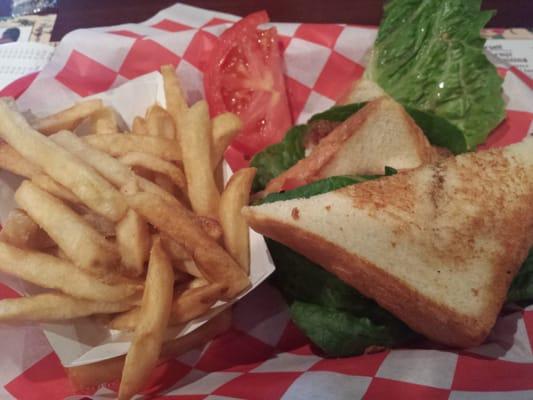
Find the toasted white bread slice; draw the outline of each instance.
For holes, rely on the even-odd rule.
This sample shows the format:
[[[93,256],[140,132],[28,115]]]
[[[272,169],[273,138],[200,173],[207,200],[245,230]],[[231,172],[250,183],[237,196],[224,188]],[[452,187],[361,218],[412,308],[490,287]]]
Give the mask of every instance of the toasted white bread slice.
[[[337,127],[317,144],[313,149],[311,154],[274,179],[266,186],[265,194],[281,190],[287,182],[292,180],[302,183],[307,183],[320,178],[337,175],[360,175],[383,174],[385,165],[399,170],[414,168],[431,161],[436,153],[421,130],[401,106],[389,97],[381,97],[368,104]]]
[[[380,304],[418,332],[437,342],[458,347],[476,346],[485,339],[496,320],[511,282],[533,243],[533,138],[505,148],[466,154],[449,158],[408,171],[305,199],[297,199],[244,208],[243,213],[251,227],[256,231],[287,245],[320,265]]]
[[[382,174],[386,165],[400,170],[415,168],[431,161],[435,154],[433,149],[422,131],[405,111],[402,106],[389,97],[382,97],[372,102],[375,108],[372,114],[362,123],[353,130],[352,134],[329,160],[325,163],[317,174],[318,178],[350,174],[363,175]]]
[[[345,104],[367,102],[374,100],[381,97],[386,96],[385,91],[376,83],[370,80],[362,78],[353,83],[347,94],[341,98],[341,100],[337,103],[341,104]]]

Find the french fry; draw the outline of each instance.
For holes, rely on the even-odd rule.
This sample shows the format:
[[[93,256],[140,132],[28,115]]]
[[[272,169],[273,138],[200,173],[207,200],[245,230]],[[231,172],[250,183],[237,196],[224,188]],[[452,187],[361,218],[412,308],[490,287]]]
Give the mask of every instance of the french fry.
[[[55,289],[71,296],[90,300],[111,302],[120,301],[134,296],[143,286],[132,282],[123,282],[112,284],[107,284],[75,267],[72,263],[44,253],[20,249],[0,241],[0,271],[45,288]]]
[[[194,260],[190,259],[192,260],[184,260],[180,263],[178,264],[176,268],[180,270],[189,274],[190,275],[203,280],[205,278],[204,277],[202,273],[199,269]]]
[[[189,253],[193,254],[193,258],[206,280],[213,283],[222,283],[227,289],[223,299],[232,299],[249,286],[250,282],[248,278],[241,268],[225,250],[214,240],[207,235],[199,225],[192,220],[189,213],[184,207],[169,203],[156,194],[144,192],[125,196],[130,206],[154,226],[174,240],[185,247]]]
[[[116,239],[118,248],[121,256],[122,264],[125,269],[125,274],[129,276],[140,276],[144,271],[144,263],[148,260],[151,246],[151,238],[148,224],[134,210],[130,209],[124,218],[116,225]]]
[[[58,199],[28,181],[24,181],[19,187],[15,194],[15,199],[17,203],[54,241],[75,265],[92,274],[104,277],[107,272],[116,268],[120,260],[119,254],[116,248],[109,242],[85,220]]]
[[[178,261],[191,260],[192,256],[183,246],[174,240],[164,233],[160,233],[161,242],[165,250],[173,262],[174,261]]]
[[[30,127],[22,115],[10,109],[5,101],[0,101],[0,136],[25,158],[42,168],[47,174],[59,183],[68,188],[85,204],[90,208],[114,221],[118,221],[126,213],[127,207],[120,193],[93,169],[86,165],[62,148]],[[97,135],[103,137],[108,135]]]
[[[179,126],[181,148],[187,150],[182,153],[185,174],[187,182],[188,194],[193,210],[200,215],[216,217],[218,213],[218,207],[220,196],[213,175],[213,169],[211,165],[211,125],[206,101],[199,101],[186,112],[183,122]]]
[[[222,227],[225,247],[230,254],[239,264],[248,275],[250,268],[250,253],[249,228],[244,218],[241,214],[242,207],[248,205],[252,183],[256,172],[256,168],[244,168],[233,174],[221,196],[219,216],[220,223]]]
[[[208,217],[203,216],[199,216],[193,215],[193,218],[210,237],[216,241],[217,241],[221,238],[223,233],[222,228],[220,224],[216,219]]]
[[[159,187],[172,195],[176,195],[176,186],[168,176],[160,174],[161,173],[154,173],[154,183],[159,186]]]
[[[31,179],[34,183],[43,189],[65,200],[75,203],[79,202],[79,199],[68,189],[55,181],[43,172],[41,168],[25,159],[7,143],[0,143],[0,168],[7,170],[12,173],[21,176]]]
[[[186,192],[186,183],[184,174],[182,170],[174,164],[152,155],[146,153],[132,152],[120,157],[120,161],[125,164],[133,167],[134,166],[141,167],[161,174],[169,177],[174,184],[182,191]]]
[[[169,139],[176,139],[175,126],[174,121],[172,117],[165,109],[158,105],[154,105],[148,109],[145,117],[147,130],[148,135],[155,136],[163,137]]]
[[[83,317],[95,314],[120,312],[133,308],[132,302],[126,300],[118,302],[100,302],[78,299],[63,294],[51,293],[46,293],[33,296],[0,300],[0,322],[29,321],[55,321]]]
[[[161,73],[163,77],[165,96],[167,105],[166,107],[173,119],[177,130],[176,135],[179,139],[180,133],[180,125],[188,108],[186,99],[178,78],[176,74],[174,66],[170,65],[165,65],[161,67]]]
[[[197,288],[205,286],[209,284],[209,283],[202,278],[196,278],[192,280],[185,285],[182,285],[184,288],[189,289]]]
[[[179,326],[199,317],[207,312],[223,295],[224,289],[223,285],[215,283],[185,289],[177,293],[172,303],[172,310],[169,319],[168,326]],[[112,329],[124,331],[133,331],[140,321],[141,315],[141,307],[135,307],[114,317],[107,326]]]
[[[212,140],[211,163],[213,170],[221,162],[225,151],[233,139],[242,129],[242,120],[234,113],[227,112],[217,115],[212,122]]]
[[[81,215],[85,221],[86,221],[95,229],[102,235],[107,238],[108,237],[112,237],[116,235],[115,228],[115,224],[111,221],[104,217],[93,212],[89,210],[87,210],[81,214]]]
[[[55,246],[55,244],[49,236],[23,211],[19,209],[14,209],[9,213],[7,218],[0,233],[0,240],[19,248],[36,249],[46,249]]]
[[[43,118],[38,119],[32,124],[34,129],[46,135],[49,135],[62,129],[70,130],[74,129],[81,121],[102,108],[103,104],[101,100],[96,99],[94,100],[88,100],[80,102],[69,108]]]
[[[92,146],[115,157],[119,157],[132,152],[141,152],[148,153],[168,161],[180,161],[182,157],[179,145],[176,140],[146,135],[139,135],[116,133],[118,134],[94,135],[85,136],[83,139]]]
[[[182,354],[194,348],[204,345],[211,340],[230,329],[231,325],[231,309],[228,308],[217,315],[198,328],[184,336],[164,343],[161,352],[159,363],[163,362],[168,359],[177,357]],[[120,378],[123,369],[125,356],[122,356],[95,363],[76,367],[66,368],[67,374],[71,383],[77,391],[83,389],[114,381]]]
[[[133,121],[132,126],[132,134],[141,135],[148,135],[148,130],[146,121],[143,117],[137,116],[136,116]]]
[[[105,178],[111,182],[115,186],[120,187],[134,177],[130,170],[115,159],[106,153],[95,149],[83,140],[72,133],[67,131],[61,131],[50,136],[50,139],[55,143],[71,153],[95,169]],[[107,135],[101,135],[102,137]]]
[[[222,284],[212,283],[206,285],[187,289],[182,293],[175,297],[172,305],[171,320],[176,324],[188,322],[206,313],[223,295],[225,290]]]
[[[94,112],[87,118],[89,127],[88,128],[90,134],[109,134],[118,132],[118,125],[117,116],[115,112],[112,108],[108,107],[104,107]]]
[[[164,335],[169,319],[172,303],[174,278],[171,264],[160,243],[159,237],[155,237],[153,241],[142,303],[140,316],[129,351],[126,357],[118,397],[120,399],[129,399],[143,388],[151,373],[157,364],[163,343]]]
[[[80,159],[92,167],[113,184],[118,187],[123,187],[131,183],[143,190],[158,194],[163,197],[168,201],[178,201],[173,197],[153,183],[143,178],[136,175],[125,165],[108,154],[93,147],[68,131],[62,131],[50,136],[50,139],[73,154]],[[98,137],[103,137],[103,134]]]
[[[47,175],[45,174],[39,174],[31,177],[31,182],[40,188],[53,195],[59,198],[68,202],[76,205],[81,203],[74,193],[64,186],[58,183]]]
[[[8,171],[16,175],[22,176],[27,178],[31,178],[36,175],[42,174],[42,169],[36,165],[28,161],[7,143],[3,142],[0,145],[0,168]]]

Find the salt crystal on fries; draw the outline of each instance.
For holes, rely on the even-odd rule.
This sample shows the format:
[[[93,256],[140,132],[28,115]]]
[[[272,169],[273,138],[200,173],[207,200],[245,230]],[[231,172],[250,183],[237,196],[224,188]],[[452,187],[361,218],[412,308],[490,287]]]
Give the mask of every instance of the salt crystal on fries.
[[[40,167],[52,178],[68,188],[85,204],[90,208],[114,221],[120,220],[126,211],[127,206],[119,192],[93,169],[84,164],[65,150],[32,128],[21,115],[11,109],[5,101],[0,100],[0,137],[8,143],[23,156]]]
[[[71,130],[75,127],[85,118],[89,116],[103,107],[103,102],[99,99],[93,99],[80,102],[69,108],[43,118],[38,119],[33,122],[33,128],[45,135],[48,135],[64,129]]]
[[[129,399],[144,387],[152,371],[157,364],[170,314],[172,303],[174,278],[171,264],[160,243],[159,237],[155,237],[153,241],[145,286],[139,319],[130,348],[126,357],[118,397],[120,399]]]

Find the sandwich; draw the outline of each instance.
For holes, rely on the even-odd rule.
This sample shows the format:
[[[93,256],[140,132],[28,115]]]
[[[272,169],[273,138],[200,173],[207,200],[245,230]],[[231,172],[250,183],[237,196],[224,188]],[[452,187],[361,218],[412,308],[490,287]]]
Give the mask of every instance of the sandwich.
[[[479,344],[487,337],[506,298],[509,287],[533,243],[533,138],[504,148],[450,157],[398,174],[356,184],[315,196],[274,202],[244,208],[243,215],[254,230],[291,248],[323,267],[403,321],[413,330],[437,342],[452,346],[467,347]]]
[[[391,0],[385,5],[384,16],[363,77],[354,82],[338,104],[288,131],[283,140],[255,155],[250,164],[258,170],[254,182],[255,202],[241,211],[252,228],[265,236],[276,270],[273,281],[288,301],[293,322],[328,356],[346,356],[401,345],[421,335],[445,345],[469,348],[485,340],[505,302],[533,302],[533,177],[533,139],[501,149],[473,153],[505,116],[501,77],[484,54],[479,31],[492,15],[492,11],[480,11],[480,0]]]
[[[307,184],[317,179],[340,175],[371,175],[381,173],[387,165],[398,170],[415,168],[432,160],[435,155],[435,151],[422,131],[403,108],[391,98],[384,96],[367,103],[359,103],[363,107],[322,137],[316,138],[316,125],[312,126],[307,143],[314,145],[310,154],[269,182],[264,190],[264,194],[276,192],[287,187],[287,183]],[[321,119],[314,119],[311,123]]]

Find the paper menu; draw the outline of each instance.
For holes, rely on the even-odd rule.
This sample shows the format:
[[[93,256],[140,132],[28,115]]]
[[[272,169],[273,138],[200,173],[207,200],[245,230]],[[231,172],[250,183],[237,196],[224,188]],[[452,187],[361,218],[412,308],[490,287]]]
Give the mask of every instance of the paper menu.
[[[490,39],[486,41],[485,49],[492,54],[505,63],[514,66],[523,72],[531,78],[533,78],[533,40],[531,39],[526,40],[514,39]]]
[[[41,70],[50,60],[55,47],[45,44],[30,42],[17,42],[13,43],[0,44],[0,89],[17,79],[31,73]]]

